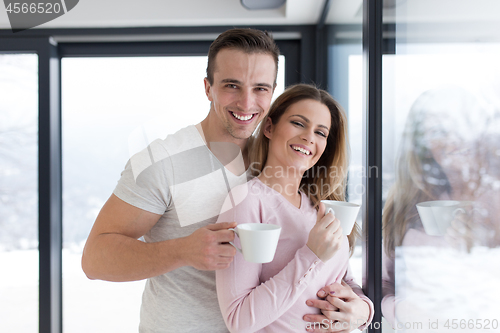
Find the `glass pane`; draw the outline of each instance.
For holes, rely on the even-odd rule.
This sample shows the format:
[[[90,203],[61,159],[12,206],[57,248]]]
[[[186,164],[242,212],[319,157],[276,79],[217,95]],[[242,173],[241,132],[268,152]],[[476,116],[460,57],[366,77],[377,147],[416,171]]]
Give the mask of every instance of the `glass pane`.
[[[34,54],[0,54],[0,231],[0,320],[1,330],[7,332],[38,332],[38,288],[39,284],[38,251],[38,56]]]
[[[457,1],[437,9],[435,2],[409,1],[395,3],[392,17],[396,22],[396,54],[383,56],[384,87],[383,115],[384,257],[384,299],[382,303],[383,315],[398,332],[430,331],[435,332],[478,332],[488,326],[489,330],[498,331],[500,267],[500,225],[499,221],[500,183],[500,63],[499,30],[490,27],[498,26],[500,17],[491,15],[500,11],[500,2]]]
[[[145,281],[122,283],[114,283],[88,280],[81,268],[81,254],[87,237],[99,211],[112,192],[129,157],[157,138],[172,133],[185,126],[198,123],[206,117],[210,105],[205,95],[203,80],[206,70],[207,56],[197,57],[82,58],[62,58],[63,161],[63,263],[64,331],[69,332],[137,332],[142,293]],[[280,57],[276,97],[284,90],[284,57]]]
[[[350,153],[350,160],[347,193],[348,201],[362,205],[364,190],[362,181],[363,177],[362,152],[362,78],[362,71],[363,67],[362,60],[362,25],[339,25],[335,24],[328,27],[328,33],[330,42],[328,46],[328,85],[330,94],[341,104],[345,111],[348,119]],[[350,260],[350,265],[357,283],[362,286],[362,240],[358,238],[355,251]],[[362,227],[362,214],[358,213],[357,221],[360,231]]]

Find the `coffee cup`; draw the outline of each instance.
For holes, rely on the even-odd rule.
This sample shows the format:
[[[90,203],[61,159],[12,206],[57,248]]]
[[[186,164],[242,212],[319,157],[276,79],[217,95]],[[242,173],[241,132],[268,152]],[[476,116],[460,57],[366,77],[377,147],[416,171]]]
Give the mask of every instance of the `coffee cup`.
[[[255,223],[239,224],[236,228],[229,228],[239,237],[241,245],[241,249],[237,247],[234,243],[230,242],[243,256],[246,261],[257,263],[267,263],[273,260],[276,250],[281,230],[281,227],[273,224]]]
[[[321,200],[322,203],[324,203],[326,209],[326,213],[328,213],[329,209],[332,209],[335,216],[340,222],[344,235],[348,235],[352,232],[360,207],[360,205],[353,203],[341,201],[329,200]]]
[[[445,235],[447,230],[451,225],[454,218],[460,213],[466,213],[465,207],[470,204],[470,202],[466,202],[451,200],[438,200],[436,201],[430,201],[418,203],[416,207],[425,231],[428,235],[435,236],[441,236]]]

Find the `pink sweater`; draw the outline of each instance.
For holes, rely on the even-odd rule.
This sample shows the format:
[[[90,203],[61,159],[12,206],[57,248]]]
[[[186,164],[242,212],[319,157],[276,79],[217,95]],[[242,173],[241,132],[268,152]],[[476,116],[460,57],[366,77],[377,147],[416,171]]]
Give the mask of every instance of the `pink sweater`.
[[[319,309],[306,305],[306,300],[317,298],[316,293],[323,287],[335,282],[340,283],[342,279],[364,300],[370,305],[370,322],[373,316],[373,305],[356,283],[349,271],[349,250],[348,241],[346,236],[339,251],[325,264],[306,246],[309,232],[316,222],[317,212],[307,196],[301,192],[301,207],[297,208],[276,191],[254,178],[248,183],[235,188],[224,204],[223,210],[217,222],[234,221],[240,223],[266,223],[280,225],[282,229],[274,260],[270,263],[258,264],[247,262],[239,252],[229,268],[216,271],[217,294],[222,314],[228,328],[232,332],[304,332],[307,324],[302,317],[307,314],[321,313]],[[240,246],[237,236],[234,243]],[[232,201],[236,206],[232,208]]]

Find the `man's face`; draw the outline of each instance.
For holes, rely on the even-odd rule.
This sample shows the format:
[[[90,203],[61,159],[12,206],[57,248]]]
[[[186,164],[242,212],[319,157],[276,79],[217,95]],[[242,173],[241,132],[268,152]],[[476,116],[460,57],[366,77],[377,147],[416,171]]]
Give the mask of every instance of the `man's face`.
[[[217,116],[218,130],[228,132],[234,139],[245,139],[249,138],[257,126],[267,113],[269,109],[274,88],[276,69],[273,58],[270,54],[255,53],[249,54],[242,51],[231,49],[222,49],[217,55],[215,61],[215,69],[213,75],[214,81],[212,86],[205,78],[205,88],[208,99],[212,102],[210,112]]]

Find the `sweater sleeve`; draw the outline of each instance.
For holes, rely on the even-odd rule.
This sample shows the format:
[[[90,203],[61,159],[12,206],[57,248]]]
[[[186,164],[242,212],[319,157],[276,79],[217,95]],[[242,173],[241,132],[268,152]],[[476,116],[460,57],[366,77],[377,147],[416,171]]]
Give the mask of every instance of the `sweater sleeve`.
[[[381,308],[382,314],[392,326],[395,329],[395,277],[394,272],[395,260],[387,255],[385,250],[383,250],[382,264],[383,268],[382,273],[382,291],[383,297],[381,303]]]
[[[356,282],[353,275],[349,265],[347,269],[346,273],[343,279],[360,298],[367,303],[370,309],[370,312],[368,320],[362,325],[357,328],[360,330],[364,330],[370,324],[373,319],[374,313],[374,307],[373,303],[364,293],[362,289]]]
[[[247,262],[240,253],[236,254],[230,266],[226,269],[216,271],[216,282],[219,305],[225,322],[230,332],[254,332],[267,326],[276,320],[290,308],[307,288],[310,282],[316,278],[324,266],[323,262],[305,245],[298,249],[293,258],[281,271],[267,281],[261,281],[260,277],[262,269],[262,264]],[[238,223],[262,223],[257,202],[248,197],[243,200],[238,200],[238,189],[232,192],[233,197],[227,200],[217,222],[232,221],[236,218]],[[234,209],[230,208],[230,202],[239,202]],[[239,247],[240,243],[236,236],[234,243]],[[234,210],[239,210],[237,215]]]
[[[225,322],[230,332],[255,332],[272,323],[288,310],[305,290],[310,282],[319,274],[324,264],[306,245],[297,251],[294,258],[277,274],[267,281],[261,282],[259,278],[262,264],[246,262],[242,255],[238,254],[234,257],[234,261],[229,268],[216,271],[216,281],[219,304]]]

